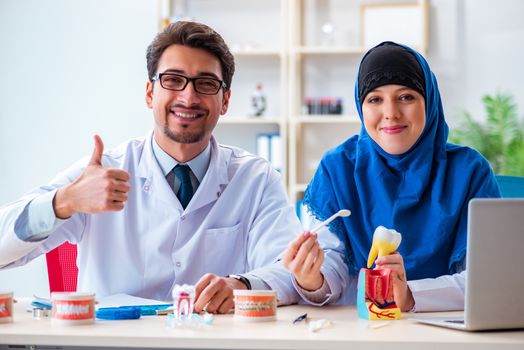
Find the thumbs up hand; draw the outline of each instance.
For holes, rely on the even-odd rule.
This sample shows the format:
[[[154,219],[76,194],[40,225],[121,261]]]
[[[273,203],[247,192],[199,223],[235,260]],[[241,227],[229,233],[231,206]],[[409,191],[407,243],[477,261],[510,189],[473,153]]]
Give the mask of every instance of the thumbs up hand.
[[[99,135],[94,135],[94,137],[95,147],[90,160],[87,166],[94,165],[102,166],[102,158],[104,145]]]
[[[103,142],[99,136],[95,134],[94,138],[95,146],[91,158],[82,174],[74,181],[58,190],[53,201],[53,208],[57,217],[63,219],[68,218],[78,212],[91,214],[122,210],[127,199],[130,188],[129,183],[129,174],[125,171],[120,169],[104,168],[102,164],[103,147]]]

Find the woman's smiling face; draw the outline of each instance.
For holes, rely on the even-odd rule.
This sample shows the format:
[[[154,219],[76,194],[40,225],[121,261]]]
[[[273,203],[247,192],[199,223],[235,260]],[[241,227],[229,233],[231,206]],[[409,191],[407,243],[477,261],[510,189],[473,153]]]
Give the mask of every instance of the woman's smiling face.
[[[369,136],[386,152],[393,155],[398,155],[407,152],[417,141],[421,135],[424,129],[426,121],[425,108],[425,98],[418,92],[405,86],[389,84],[381,86],[371,91],[367,94],[362,102],[362,109],[364,125]]]

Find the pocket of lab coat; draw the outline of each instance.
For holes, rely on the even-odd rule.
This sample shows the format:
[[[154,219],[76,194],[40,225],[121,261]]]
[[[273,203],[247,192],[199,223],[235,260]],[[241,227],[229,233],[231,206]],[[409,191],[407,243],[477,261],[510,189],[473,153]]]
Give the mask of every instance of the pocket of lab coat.
[[[229,227],[213,228],[207,229],[205,233],[205,244],[204,265],[207,272],[223,276],[234,273],[244,272],[245,268],[245,241],[241,231],[241,222],[235,225]]]

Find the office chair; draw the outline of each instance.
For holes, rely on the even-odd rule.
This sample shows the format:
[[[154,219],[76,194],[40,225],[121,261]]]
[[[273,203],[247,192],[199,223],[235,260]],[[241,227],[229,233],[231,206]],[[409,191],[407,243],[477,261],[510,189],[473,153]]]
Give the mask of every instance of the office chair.
[[[524,198],[524,177],[516,176],[495,175],[498,184],[503,198]]]
[[[48,272],[48,276],[50,292],[72,292],[76,291],[77,283],[78,269],[76,265],[77,249],[76,245],[66,242],[46,254],[46,259]]]

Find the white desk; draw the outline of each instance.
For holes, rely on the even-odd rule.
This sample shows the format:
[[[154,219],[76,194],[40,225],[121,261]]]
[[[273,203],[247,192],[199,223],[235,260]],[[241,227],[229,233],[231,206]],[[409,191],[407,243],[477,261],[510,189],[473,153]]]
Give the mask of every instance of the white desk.
[[[14,324],[0,324],[0,349],[13,349],[7,345],[37,345],[36,350],[42,346],[56,346],[75,349],[87,347],[218,349],[342,349],[346,350],[375,349],[379,346],[385,349],[419,350],[442,349],[450,350],[457,349],[524,349],[524,331],[491,332],[471,333],[423,325],[410,320],[391,321],[382,327],[376,328],[369,327],[380,323],[358,319],[355,307],[329,307],[291,306],[278,308],[278,321],[262,323],[242,323],[233,320],[233,315],[224,315],[216,316],[213,325],[199,330],[181,329],[171,329],[165,327],[166,316],[145,316],[138,320],[116,321],[105,321],[97,320],[94,325],[78,326],[53,326],[49,319],[41,320],[33,320],[31,314],[25,311],[30,300],[22,300],[15,304]],[[293,325],[292,320],[306,312],[311,319],[327,318],[332,321],[332,325],[315,333],[310,332],[304,322]],[[449,313],[456,316],[461,313]]]

